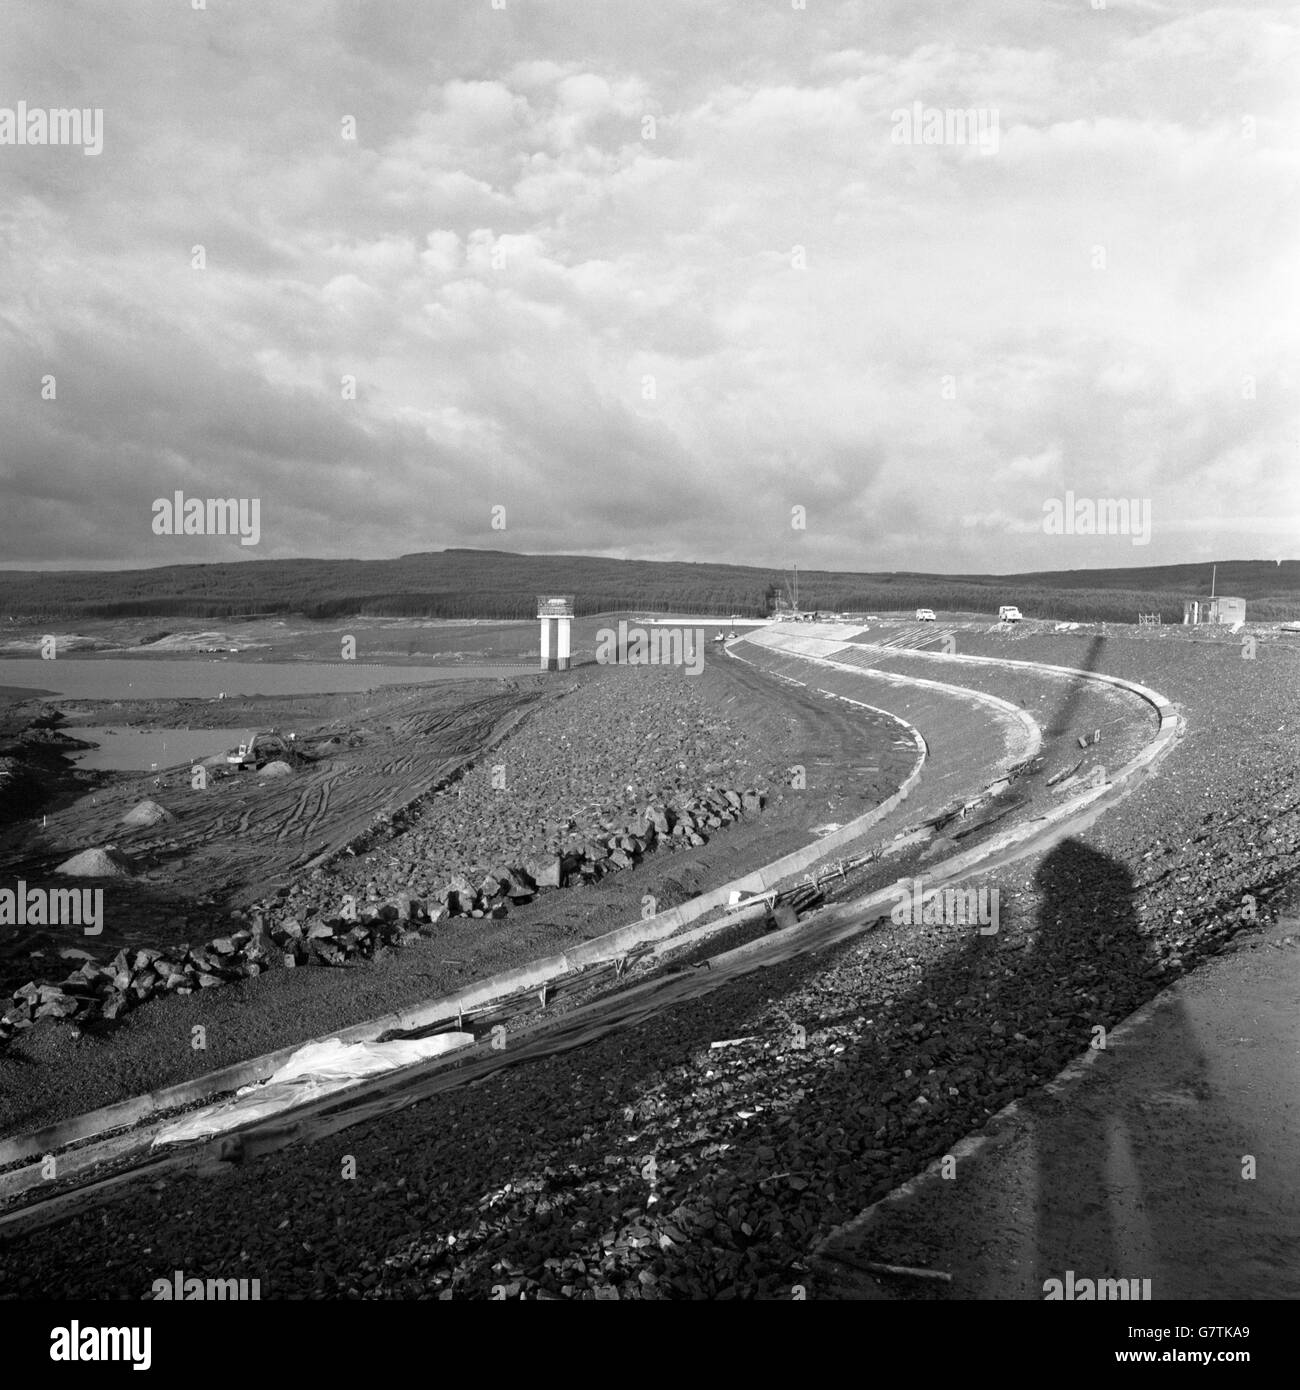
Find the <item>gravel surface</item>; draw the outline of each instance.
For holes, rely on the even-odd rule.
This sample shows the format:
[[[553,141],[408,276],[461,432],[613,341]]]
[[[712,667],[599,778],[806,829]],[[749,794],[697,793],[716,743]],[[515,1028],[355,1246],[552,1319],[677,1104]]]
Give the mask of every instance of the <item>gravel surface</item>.
[[[815,1240],[944,1152],[1006,1102],[1038,1085],[1152,993],[1276,911],[1300,862],[1300,799],[1294,781],[1299,654],[1270,643],[1249,663],[1233,648],[1109,639],[1098,655],[1101,668],[1149,684],[1183,706],[1191,732],[1158,773],[1084,835],[997,873],[1002,929],[989,938],[955,927],[884,926],[855,941],[753,976],[584,1049],[509,1071],[320,1142],[266,1156],[222,1177],[171,1179],[157,1190],[130,1190],[98,1210],[3,1247],[0,1285],[13,1293],[140,1297],[162,1271],[262,1278],[263,1297],[788,1298],[799,1284],[816,1293],[805,1259]],[[1085,651],[1076,640],[1043,638],[1018,643],[1017,656],[1079,666]]]
[[[715,680],[696,679],[670,668],[605,669],[583,673],[582,683],[565,699],[534,712],[525,734],[510,740],[448,790],[427,801],[392,840],[352,861],[336,861],[328,875],[328,894],[375,890],[382,896],[399,888],[427,898],[453,874],[481,877],[496,866],[520,864],[534,857],[587,849],[601,832],[636,824],[647,805],[677,803],[710,787],[753,788],[767,794],[784,771],[750,726],[726,717],[716,700]]]
[[[883,1300],[1043,1299],[1048,1278],[1143,1277],[1154,1300],[1293,1301],[1300,1297],[1300,1194],[1295,1185],[1293,1156],[1300,1141],[1300,1107],[1297,1103],[1295,1002],[1300,993],[1300,919],[1286,916],[1269,929],[1242,935],[1227,953],[1173,984],[1052,1091],[1035,1092],[998,1120],[996,1140],[964,1153],[947,1177],[933,1172],[865,1214],[822,1252],[848,1261],[817,1265],[838,1298]],[[865,1261],[944,1270],[952,1282],[874,1276],[861,1268]],[[1243,1182],[1244,1154],[1255,1162],[1254,1176]]]

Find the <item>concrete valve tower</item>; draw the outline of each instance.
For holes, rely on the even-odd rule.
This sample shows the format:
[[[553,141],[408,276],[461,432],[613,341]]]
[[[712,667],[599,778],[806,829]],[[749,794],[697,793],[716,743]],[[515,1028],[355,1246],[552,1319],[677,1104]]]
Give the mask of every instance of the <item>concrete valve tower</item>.
[[[571,665],[571,623],[573,616],[573,595],[560,596],[539,596],[540,646],[540,670],[545,671],[569,670]]]

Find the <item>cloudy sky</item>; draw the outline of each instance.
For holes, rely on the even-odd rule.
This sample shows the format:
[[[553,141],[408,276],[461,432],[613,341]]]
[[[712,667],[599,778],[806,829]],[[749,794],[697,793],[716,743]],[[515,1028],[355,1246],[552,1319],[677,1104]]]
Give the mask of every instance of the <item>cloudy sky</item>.
[[[0,141],[6,110],[76,107],[102,111],[102,148],[0,143],[0,566],[101,566],[321,555],[375,557],[456,546],[877,570],[1002,571],[1300,556],[1300,423],[1297,416],[1297,110],[1300,10],[1266,5],[1136,0],[797,0],[205,0],[0,0]],[[184,496],[260,498],[260,539],[154,535],[152,501]],[[1150,539],[1044,533],[1045,503],[1067,495],[1149,506]]]

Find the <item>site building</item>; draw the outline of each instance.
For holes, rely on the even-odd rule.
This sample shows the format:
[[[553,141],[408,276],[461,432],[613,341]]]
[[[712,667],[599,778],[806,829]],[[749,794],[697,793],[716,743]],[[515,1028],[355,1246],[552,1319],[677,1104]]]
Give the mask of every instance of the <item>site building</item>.
[[[1184,625],[1213,624],[1235,625],[1246,621],[1246,600],[1240,597],[1219,596],[1207,598],[1184,600]]]

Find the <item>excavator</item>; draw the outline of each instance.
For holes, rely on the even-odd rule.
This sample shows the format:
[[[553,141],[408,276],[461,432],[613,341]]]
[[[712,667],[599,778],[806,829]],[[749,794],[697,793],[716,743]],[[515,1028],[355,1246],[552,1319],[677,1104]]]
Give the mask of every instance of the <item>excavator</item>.
[[[227,754],[227,763],[238,768],[258,768],[275,759],[291,760],[296,748],[296,735],[292,733],[286,736],[276,729],[254,732],[246,742],[241,742],[237,749]]]

